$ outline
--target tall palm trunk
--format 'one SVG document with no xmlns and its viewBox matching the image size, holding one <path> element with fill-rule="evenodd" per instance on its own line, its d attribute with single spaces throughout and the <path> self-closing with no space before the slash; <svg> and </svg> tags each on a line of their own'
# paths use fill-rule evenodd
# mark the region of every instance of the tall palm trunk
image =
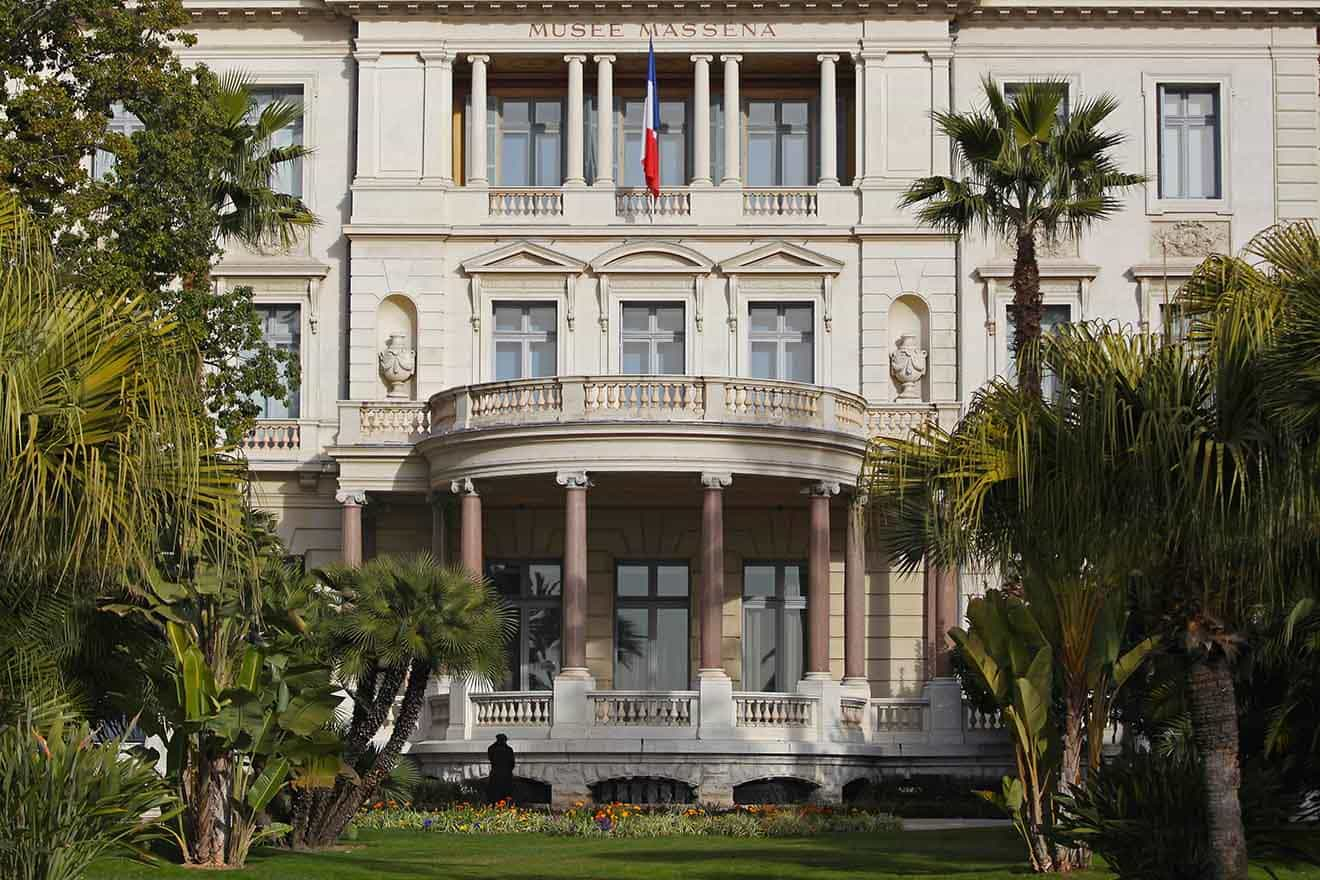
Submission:
<svg viewBox="0 0 1320 880">
<path fill-rule="evenodd" d="M 1033 231 L 1019 231 L 1017 236 L 1012 287 L 1014 291 L 1013 310 L 1015 328 L 1013 344 L 1017 354 L 1018 383 L 1020 387 L 1038 396 L 1041 390 L 1041 378 L 1037 359 L 1033 356 L 1026 356 L 1028 346 L 1041 336 L 1042 304 L 1040 286 L 1040 277 Z"/>
<path fill-rule="evenodd" d="M 1201 762 L 1210 851 L 1213 862 L 1211 880 L 1246 880 L 1249 872 L 1244 828 L 1238 794 L 1241 778 L 1239 759 L 1239 736 L 1235 692 L 1230 663 L 1221 651 L 1216 651 L 1193 665 L 1189 675 L 1189 698 L 1194 740 Z"/>
</svg>

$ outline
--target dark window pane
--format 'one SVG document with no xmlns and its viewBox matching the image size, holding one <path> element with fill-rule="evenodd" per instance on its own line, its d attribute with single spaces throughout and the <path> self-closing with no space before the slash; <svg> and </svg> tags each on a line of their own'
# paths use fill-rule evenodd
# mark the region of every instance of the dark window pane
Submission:
<svg viewBox="0 0 1320 880">
<path fill-rule="evenodd" d="M 644 597 L 649 595 L 649 568 L 645 565 L 619 565 L 617 569 L 616 582 L 617 595 L 624 597 Z"/>
<path fill-rule="evenodd" d="M 647 690 L 648 660 L 651 635 L 649 629 L 649 611 L 645 608 L 621 608 L 617 610 L 615 641 L 615 690 Z"/>
<path fill-rule="evenodd" d="M 683 690 L 689 686 L 688 673 L 688 613 L 686 608 L 660 608 L 656 610 L 657 630 L 654 641 L 656 657 L 656 679 L 651 685 L 658 690 Z"/>
<path fill-rule="evenodd" d="M 657 594 L 662 597 L 687 597 L 689 590 L 689 573 L 687 565 L 658 565 L 657 570 Z"/>
</svg>

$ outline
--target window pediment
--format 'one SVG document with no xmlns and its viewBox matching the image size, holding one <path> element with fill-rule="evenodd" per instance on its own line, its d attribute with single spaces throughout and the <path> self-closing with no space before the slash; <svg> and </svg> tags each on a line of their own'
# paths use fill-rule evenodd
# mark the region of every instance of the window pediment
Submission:
<svg viewBox="0 0 1320 880">
<path fill-rule="evenodd" d="M 467 274 L 499 273 L 519 273 L 578 274 L 585 270 L 586 263 L 550 249 L 530 242 L 515 242 L 465 261 L 460 266 Z"/>
<path fill-rule="evenodd" d="M 724 274 L 794 274 L 833 275 L 842 272 L 843 263 L 832 258 L 797 245 L 780 241 L 767 244 L 721 262 L 719 268 Z"/>
<path fill-rule="evenodd" d="M 658 273 L 705 274 L 713 269 L 712 261 L 688 247 L 672 242 L 649 242 L 628 242 L 607 251 L 592 260 L 590 264 L 593 271 L 603 274 L 636 273 Z"/>
</svg>

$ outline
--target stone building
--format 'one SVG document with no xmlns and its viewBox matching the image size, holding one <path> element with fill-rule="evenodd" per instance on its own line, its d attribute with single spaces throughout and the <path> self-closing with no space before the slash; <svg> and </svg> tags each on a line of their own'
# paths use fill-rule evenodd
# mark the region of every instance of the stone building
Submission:
<svg viewBox="0 0 1320 880">
<path fill-rule="evenodd" d="M 1151 180 L 1127 195 L 1122 213 L 1081 240 L 1047 244 L 1042 259 L 1047 324 L 1102 318 L 1153 331 L 1177 319 L 1168 299 L 1204 253 L 1239 247 L 1266 225 L 1317 215 L 1316 1 L 958 0 L 477 2 L 421 0 L 188 0 L 200 38 L 188 59 L 250 72 L 264 100 L 301 100 L 305 118 L 284 135 L 315 150 L 287 179 L 323 222 L 285 254 L 229 253 L 216 271 L 217 284 L 253 286 L 271 340 L 299 352 L 304 380 L 293 402 L 263 401 L 264 417 L 245 443 L 260 504 L 279 514 L 283 536 L 310 565 L 423 548 L 488 574 L 518 613 L 508 681 L 437 683 L 412 750 L 436 776 L 484 776 L 484 749 L 497 731 L 511 735 L 522 775 L 562 803 L 595 795 L 728 801 L 745 785 L 780 779 L 829 801 L 859 780 L 897 773 L 997 774 L 1009 753 L 995 721 L 966 710 L 941 660 L 942 635 L 981 583 L 971 572 L 896 572 L 856 511 L 858 473 L 867 439 L 933 419 L 950 426 L 978 385 L 1013 371 L 1008 312 L 1011 253 L 1001 242 L 954 238 L 920 227 L 896 202 L 914 177 L 951 171 L 951 145 L 932 128 L 931 111 L 973 108 L 987 76 L 1007 91 L 1040 77 L 1064 80 L 1069 106 L 1103 91 L 1117 96 L 1121 165 Z M 660 101 L 661 195 L 645 195 L 639 158 L 648 43 L 654 45 Z"/>
</svg>

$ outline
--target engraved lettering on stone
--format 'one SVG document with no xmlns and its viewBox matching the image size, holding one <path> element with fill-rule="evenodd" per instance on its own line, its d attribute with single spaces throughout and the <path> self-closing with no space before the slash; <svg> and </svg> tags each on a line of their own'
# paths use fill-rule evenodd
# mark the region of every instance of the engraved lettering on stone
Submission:
<svg viewBox="0 0 1320 880">
<path fill-rule="evenodd" d="M 578 21 L 574 22 L 536 22 L 528 24 L 528 37 L 548 39 L 594 39 L 631 37 L 641 39 L 694 39 L 698 38 L 755 39 L 777 38 L 774 24 L 766 22 L 663 22 L 611 23 Z"/>
</svg>

